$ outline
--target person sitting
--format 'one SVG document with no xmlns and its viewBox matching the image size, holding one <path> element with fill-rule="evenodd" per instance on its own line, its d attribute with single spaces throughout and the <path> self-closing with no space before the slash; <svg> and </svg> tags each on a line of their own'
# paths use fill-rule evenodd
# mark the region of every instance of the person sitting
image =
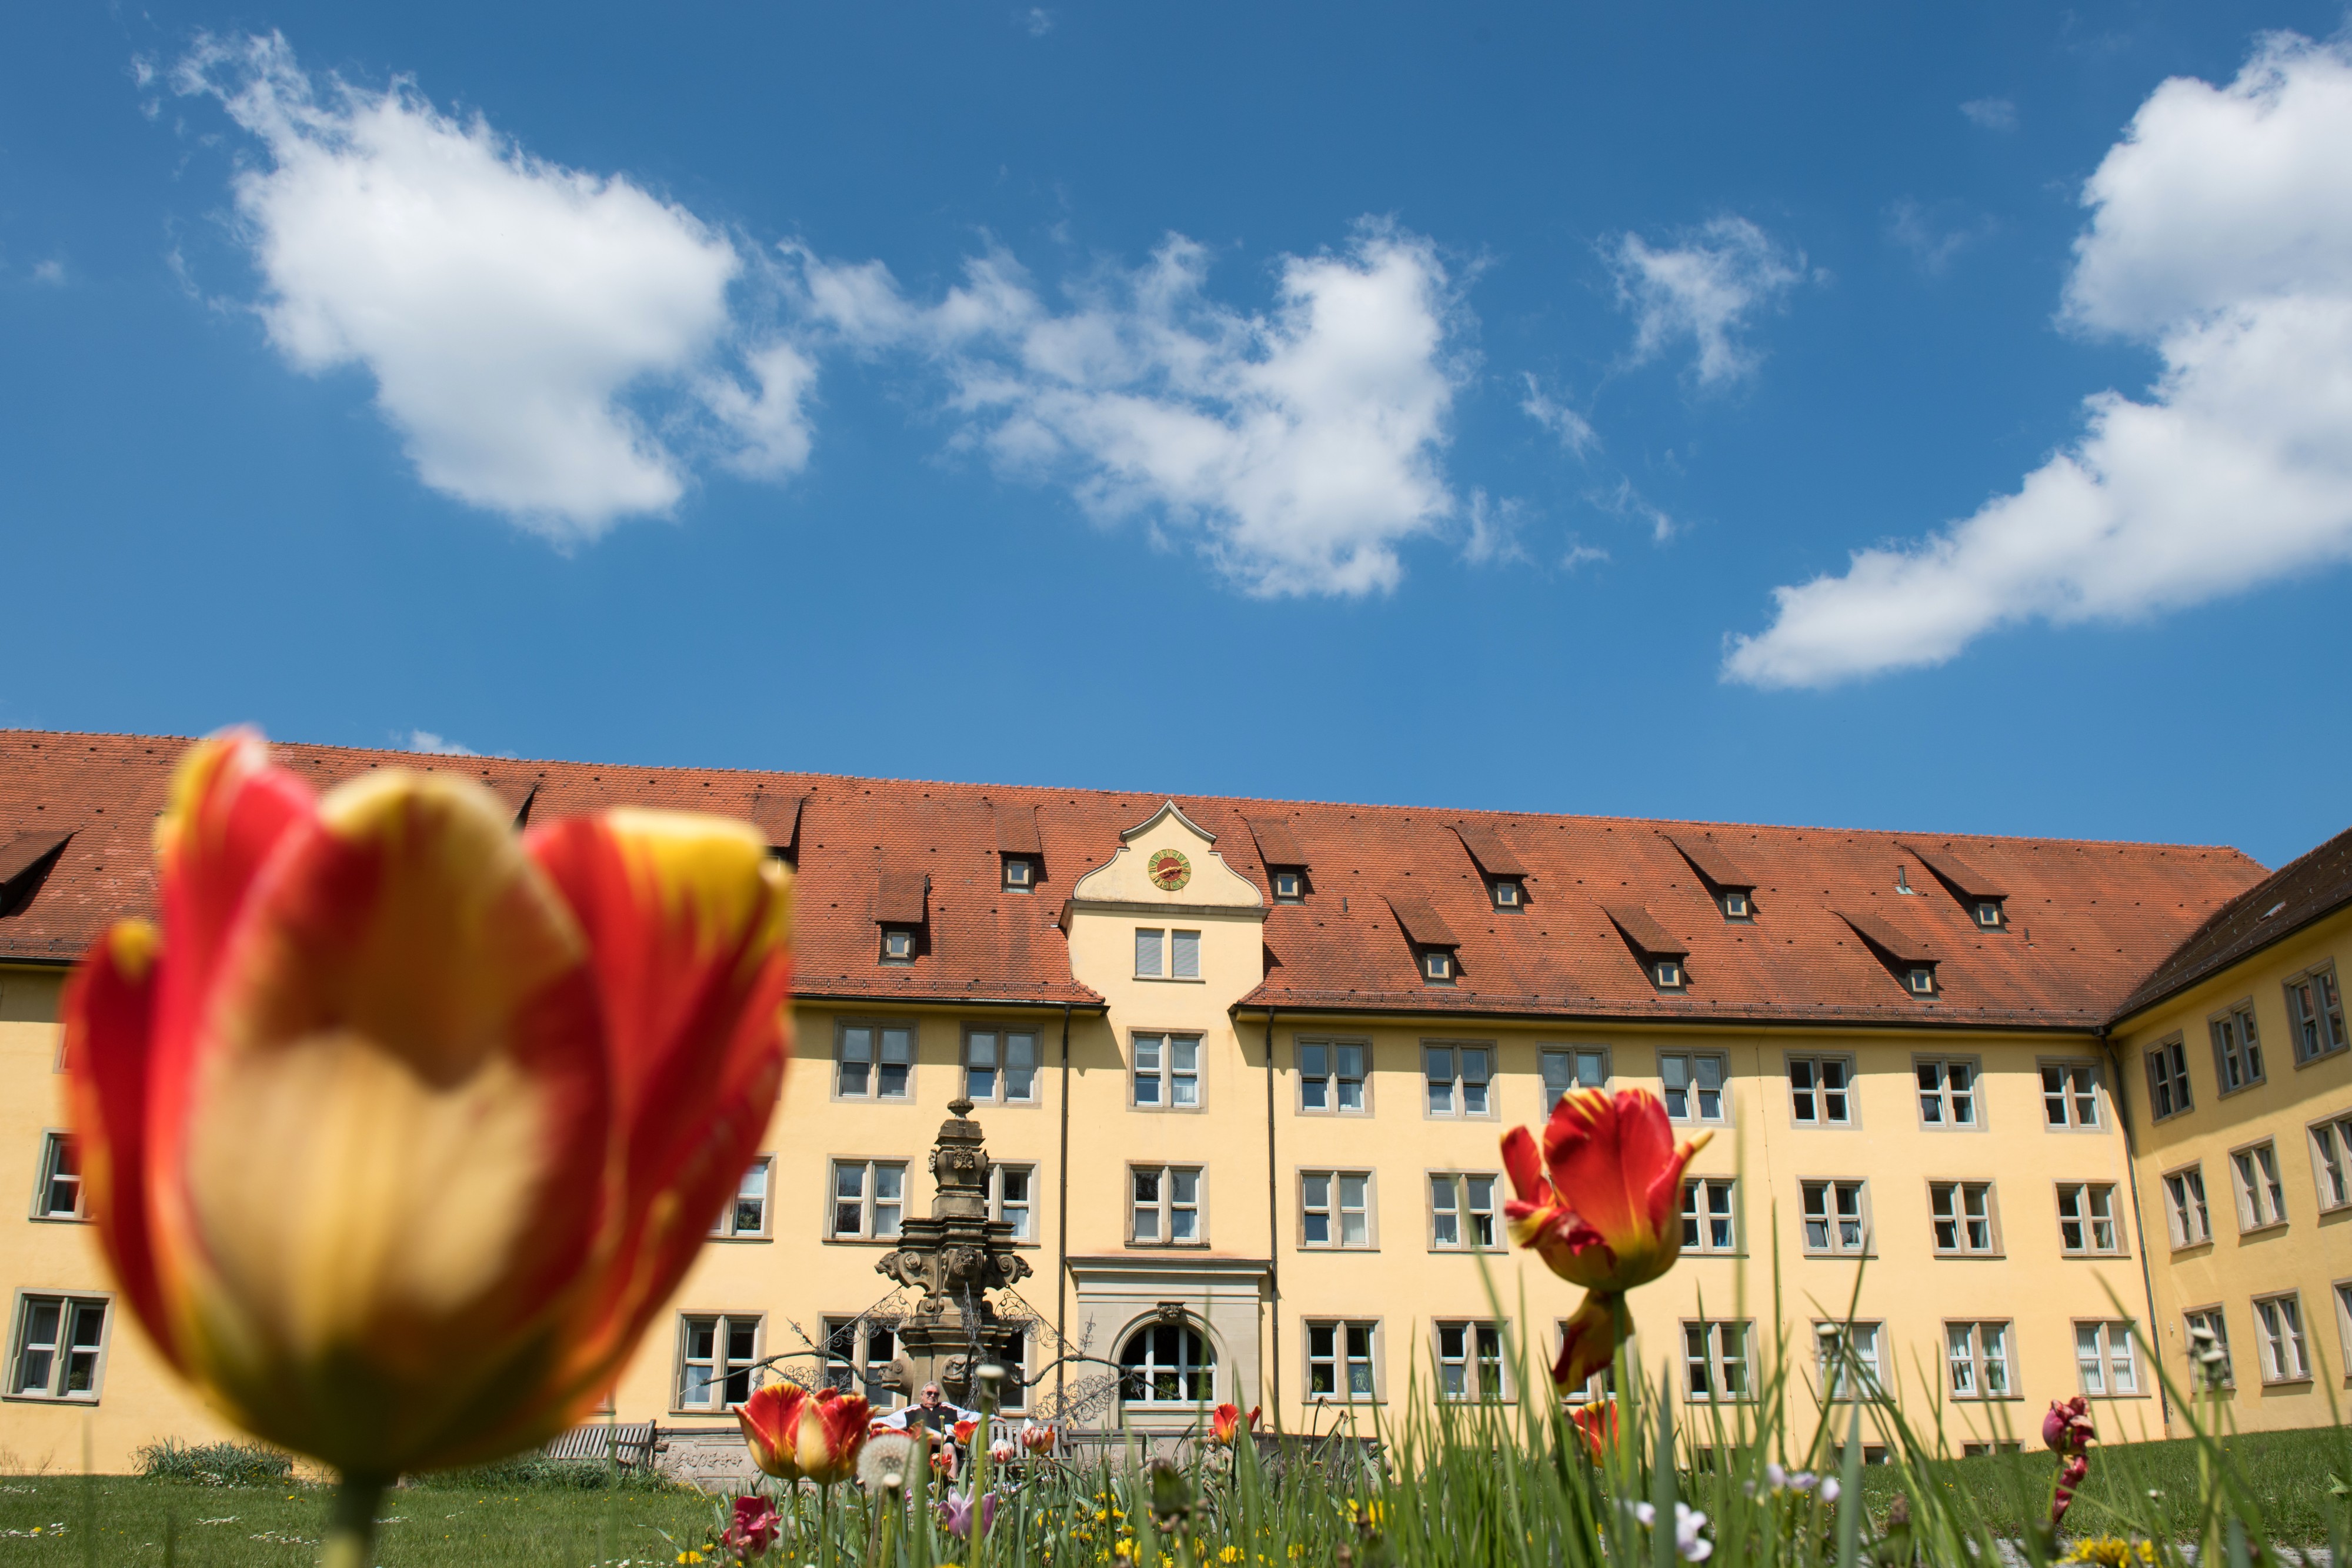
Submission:
<svg viewBox="0 0 2352 1568">
<path fill-rule="evenodd" d="M 893 1429 L 908 1431 L 928 1430 L 937 1437 L 950 1436 L 957 1423 L 978 1420 L 978 1413 L 944 1402 L 941 1385 L 934 1382 L 925 1384 L 919 1392 L 919 1401 L 885 1419 Z"/>
</svg>

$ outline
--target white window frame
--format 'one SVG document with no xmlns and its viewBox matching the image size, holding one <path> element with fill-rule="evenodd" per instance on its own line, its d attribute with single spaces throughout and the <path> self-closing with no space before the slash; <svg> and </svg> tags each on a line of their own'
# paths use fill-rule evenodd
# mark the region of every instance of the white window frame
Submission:
<svg viewBox="0 0 2352 1568">
<path fill-rule="evenodd" d="M 1882 1356 L 1885 1330 L 1884 1321 L 1858 1320 L 1851 1322 L 1824 1320 L 1814 1323 L 1815 1373 L 1823 1401 L 1833 1403 L 1852 1402 L 1857 1396 L 1870 1398 L 1884 1387 Z"/>
<path fill-rule="evenodd" d="M 86 1178 L 80 1169 L 75 1139 L 68 1130 L 49 1129 L 43 1132 L 30 1217 L 36 1221 L 50 1223 L 87 1223 Z M 71 1203 L 61 1210 L 51 1205 L 58 1184 L 70 1184 Z"/>
<path fill-rule="evenodd" d="M 1297 1039 L 1293 1047 L 1298 1081 L 1296 1113 L 1303 1115 L 1369 1116 L 1371 1112 L 1371 1044 L 1360 1038 Z M 1349 1073 L 1350 1053 L 1354 1070 Z"/>
<path fill-rule="evenodd" d="M 1303 903 L 1305 895 L 1305 877 L 1304 872 L 1294 868 L 1269 871 L 1269 880 L 1274 900 L 1278 903 Z"/>
<path fill-rule="evenodd" d="M 1003 890 L 1021 893 L 1034 893 L 1037 879 L 1037 858 L 1029 855 L 1008 854 L 1003 857 Z"/>
<path fill-rule="evenodd" d="M 1987 1127 L 1980 1060 L 1973 1057 L 1915 1057 L 1913 1062 L 1914 1089 L 1918 1109 L 1918 1126 L 1925 1131 L 1981 1131 Z M 1965 1082 L 1955 1083 L 1956 1077 L 1964 1077 Z"/>
<path fill-rule="evenodd" d="M 2160 1179 L 2166 1200 L 2168 1228 L 2174 1249 L 2210 1244 L 2212 1239 L 2209 1199 L 2202 1179 L 2201 1162 L 2164 1173 Z"/>
<path fill-rule="evenodd" d="M 2255 1335 L 2263 1385 L 2267 1386 L 2308 1383 L 2314 1378 L 2298 1291 L 2291 1290 L 2254 1297 L 2252 1303 L 2256 1331 Z"/>
<path fill-rule="evenodd" d="M 1754 1321 L 1687 1319 L 1681 1321 L 1685 1399 L 1687 1404 L 1706 1405 L 1753 1403 L 1758 1397 L 1753 1364 Z"/>
<path fill-rule="evenodd" d="M 2273 1140 L 2265 1139 L 2231 1150 L 2229 1157 L 2241 1234 L 2267 1230 L 2287 1224 L 2284 1205 L 2284 1186 Z"/>
<path fill-rule="evenodd" d="M 915 1097 L 915 1079 L 919 1047 L 919 1026 L 911 1019 L 902 1024 L 880 1019 L 836 1018 L 832 1092 L 834 1100 L 874 1101 L 879 1103 L 911 1103 Z M 863 1058 L 852 1055 L 853 1035 L 861 1033 L 865 1036 Z M 851 1069 L 863 1068 L 863 1088 L 850 1088 Z M 904 1060 L 891 1059 L 895 1041 L 903 1044 Z M 899 1069 L 896 1093 L 887 1088 L 893 1068 Z"/>
<path fill-rule="evenodd" d="M 1753 921 L 1753 909 L 1751 890 L 1743 889 L 1725 889 L 1716 900 L 1723 916 L 1727 921 Z"/>
<path fill-rule="evenodd" d="M 1737 1179 L 1728 1177 L 1686 1177 L 1682 1184 L 1679 1211 L 1682 1227 L 1681 1251 L 1688 1256 L 1737 1256 L 1742 1249 Z"/>
<path fill-rule="evenodd" d="M 1930 1180 L 1929 1186 L 1932 1251 L 1939 1258 L 2000 1258 L 2004 1252 L 1995 1183 L 1990 1180 Z"/>
<path fill-rule="evenodd" d="M 1457 983 L 1459 965 L 1455 949 L 1444 946 L 1428 946 L 1421 949 L 1419 954 L 1419 968 L 1425 984 L 1451 986 Z"/>
<path fill-rule="evenodd" d="M 1205 983 L 1202 970 L 1203 930 L 1191 928 L 1139 926 L 1135 928 L 1135 979 L 1185 984 Z"/>
<path fill-rule="evenodd" d="M 2127 1255 L 2116 1184 L 2105 1180 L 2055 1183 L 2056 1201 L 2062 1255 L 2072 1258 L 2120 1258 Z M 2075 1226 L 2075 1242 L 2068 1241 L 2068 1226 Z M 2109 1245 L 2099 1245 L 2103 1226 Z"/>
<path fill-rule="evenodd" d="M 832 1386 L 844 1394 L 865 1394 L 877 1411 L 887 1411 L 899 1401 L 896 1392 L 881 1382 L 898 1353 L 897 1322 L 841 1316 L 826 1316 L 821 1320 L 823 1334 L 819 1348 L 822 1365 L 820 1386 Z M 855 1336 L 845 1349 L 840 1342 L 845 1335 Z M 877 1347 L 877 1336 L 886 1342 Z"/>
<path fill-rule="evenodd" d="M 1428 1171 L 1424 1188 L 1429 1205 L 1428 1247 L 1431 1251 L 1500 1252 L 1507 1249 L 1503 1216 L 1504 1190 L 1498 1172 L 1454 1171 Z M 1475 1184 L 1484 1184 L 1486 1206 L 1478 1207 Z M 1446 1238 L 1450 1220 L 1454 1237 Z"/>
<path fill-rule="evenodd" d="M 711 1238 L 738 1241 L 767 1240 L 772 1237 L 774 1204 L 774 1157 L 762 1152 L 750 1163 L 708 1233 Z M 754 1222 L 744 1225 L 746 1204 L 757 1205 Z"/>
<path fill-rule="evenodd" d="M 1120 1400 L 1123 1405 L 1202 1408 L 1217 1396 L 1216 1346 L 1202 1325 L 1189 1318 L 1174 1322 L 1146 1321 L 1130 1329 L 1120 1347 Z M 1161 1334 L 1171 1334 L 1176 1352 L 1176 1360 L 1164 1363 L 1158 1359 Z M 1129 1366 L 1125 1354 L 1139 1336 L 1148 1336 L 1144 1358 Z M 1176 1378 L 1176 1397 L 1158 1398 L 1159 1377 L 1163 1374 Z M 1130 1395 L 1128 1389 L 1139 1383 L 1143 1393 Z M 1196 1344 L 1201 1353 L 1196 1360 L 1187 1353 Z"/>
<path fill-rule="evenodd" d="M 2105 1398 L 2145 1396 L 2147 1380 L 2140 1375 L 2137 1352 L 2129 1320 L 2076 1320 L 2072 1322 L 2079 1389 L 2086 1396 Z"/>
<path fill-rule="evenodd" d="M 10 1320 L 4 1386 L 0 1386 L 0 1396 L 9 1400 L 91 1406 L 101 1402 L 115 1315 L 113 1292 L 26 1288 L 16 1290 Z M 37 1342 L 33 1338 L 34 1314 L 44 1307 L 56 1309 L 57 1318 L 49 1338 Z M 88 1352 L 88 1387 L 74 1390 L 66 1386 L 74 1377 L 78 1352 Z M 97 1344 L 78 1344 L 75 1334 L 89 1315 L 97 1316 Z M 42 1353 L 48 1358 L 38 1387 L 27 1387 L 30 1356 Z"/>
<path fill-rule="evenodd" d="M 1037 1164 L 1026 1162 L 992 1162 L 988 1185 L 989 1218 L 992 1221 L 1005 1220 L 1018 1214 L 1027 1220 L 1027 1234 L 1016 1229 L 1013 1239 L 1016 1246 L 1039 1245 Z M 1026 1182 L 1025 1197 L 1009 1202 L 1004 1194 L 1008 1175 L 1019 1174 Z"/>
<path fill-rule="evenodd" d="M 1606 1089 L 1612 1079 L 1611 1047 L 1607 1046 L 1567 1044 L 1539 1047 L 1538 1062 L 1543 1116 L 1547 1121 L 1569 1089 L 1586 1088 Z"/>
<path fill-rule="evenodd" d="M 1307 1370 L 1306 1398 L 1312 1404 L 1379 1403 L 1381 1398 L 1380 1320 L 1309 1318 L 1302 1324 Z M 1318 1370 L 1328 1374 L 1329 1389 L 1317 1388 Z M 1318 1335 L 1328 1336 L 1319 1346 Z"/>
<path fill-rule="evenodd" d="M 1945 1321 L 1946 1386 L 1948 1395 L 1957 1401 L 1990 1402 L 2021 1397 L 2015 1374 L 2014 1321 L 1975 1320 Z"/>
<path fill-rule="evenodd" d="M 1788 1056 L 1784 1064 L 1790 1094 L 1790 1122 L 1796 1128 L 1849 1128 L 1858 1125 L 1855 1062 L 1851 1056 L 1836 1053 L 1798 1053 Z M 1842 1115 L 1830 1115 L 1832 1109 L 1841 1110 Z M 1838 1080 L 1834 1086 L 1829 1082 L 1832 1076 Z"/>
<path fill-rule="evenodd" d="M 915 961 L 919 946 L 919 938 L 915 927 L 905 925 L 886 925 L 881 928 L 877 962 L 887 965 L 900 966 L 911 964 Z"/>
<path fill-rule="evenodd" d="M 1522 879 L 1512 877 L 1493 877 L 1488 879 L 1488 889 L 1492 905 L 1496 910 L 1516 912 L 1526 908 L 1526 895 Z"/>
<path fill-rule="evenodd" d="M 2104 1131 L 2105 1121 L 2102 1075 L 2096 1061 L 2069 1058 L 2050 1058 L 2038 1063 L 2045 1131 Z M 2051 1113 L 2054 1108 L 2060 1114 L 2054 1120 Z"/>
<path fill-rule="evenodd" d="M 1493 1086 L 1497 1051 L 1493 1042 L 1421 1041 L 1423 1119 L 1492 1120 L 1498 1115 Z M 1444 1085 L 1444 1105 L 1439 1105 L 1440 1084 Z M 1441 1056 L 1444 1059 L 1444 1077 L 1438 1076 Z M 1475 1057 L 1478 1071 L 1473 1075 L 1472 1060 Z"/>
<path fill-rule="evenodd" d="M 2352 1035 L 2347 1035 L 2342 994 L 2333 960 L 2289 977 L 2284 984 L 2296 1067 L 2301 1068 L 2352 1046 Z"/>
<path fill-rule="evenodd" d="M 2183 1037 L 2177 1033 L 2146 1048 L 2144 1062 L 2149 1088 L 2150 1121 L 2160 1121 L 2194 1110 L 2194 1094 L 2187 1070 L 2187 1057 Z"/>
<path fill-rule="evenodd" d="M 1706 1127 L 1727 1126 L 1732 1121 L 1732 1088 L 1729 1060 L 1725 1052 L 1703 1051 L 1660 1051 L 1657 1059 L 1664 1101 L 1670 1121 Z M 1714 1115 L 1706 1114 L 1706 1096 L 1711 1091 L 1717 1097 Z M 1710 1091 L 1705 1068 L 1712 1063 L 1716 1082 Z M 1682 1112 L 1675 1111 L 1678 1095 L 1681 1100 Z"/>
<path fill-rule="evenodd" d="M 1339 1250 L 1368 1251 L 1378 1250 L 1377 1198 L 1374 1173 L 1367 1168 L 1318 1168 L 1299 1170 L 1296 1175 L 1299 1219 L 1297 1246 L 1305 1250 L 1329 1251 Z M 1357 1227 L 1353 1240 L 1348 1236 L 1351 1217 Z M 1321 1239 L 1315 1237 L 1320 1220 Z"/>
<path fill-rule="evenodd" d="M 1205 1043 L 1202 1035 L 1180 1032 L 1137 1032 L 1130 1037 L 1129 1109 L 1155 1112 L 1195 1113 L 1205 1109 Z M 1180 1065 L 1188 1050 L 1192 1065 L 1189 1069 Z"/>
<path fill-rule="evenodd" d="M 1512 1397 L 1506 1321 L 1486 1319 L 1441 1319 L 1431 1323 L 1437 1370 L 1437 1394 L 1440 1400 L 1455 1403 L 1500 1403 Z"/>
<path fill-rule="evenodd" d="M 960 1070 L 963 1096 L 977 1105 L 1005 1106 L 1034 1106 L 1040 1103 L 1045 1072 L 1042 1032 L 1033 1028 L 1002 1026 L 991 1024 L 964 1024 L 960 1032 Z M 1011 1087 L 1014 1039 L 1028 1041 L 1028 1094 L 1013 1095 Z M 990 1085 L 985 1092 L 975 1092 L 974 1070 L 990 1073 Z M 987 1040 L 991 1062 L 977 1065 L 978 1041 Z"/>
<path fill-rule="evenodd" d="M 2352 1369 L 2352 1279 L 2342 1279 L 2332 1282 L 2330 1289 L 2338 1326 L 2341 1357 L 2340 1365 Z M 2352 1370 L 2347 1371 L 2347 1380 L 2352 1380 Z"/>
<path fill-rule="evenodd" d="M 764 1313 L 737 1311 L 681 1310 L 677 1315 L 675 1369 L 672 1388 L 672 1411 L 719 1413 L 738 1408 L 749 1397 L 757 1375 L 756 1363 L 764 1357 Z M 693 1356 L 692 1334 L 698 1323 L 711 1324 L 712 1350 L 709 1356 Z M 695 1403 L 692 1378 L 696 1368 L 711 1368 L 702 1388 L 716 1395 Z M 751 1342 L 747 1354 L 737 1355 L 733 1334 L 740 1328 L 749 1328 Z M 742 1400 L 729 1398 L 729 1384 L 740 1373 L 745 1384 Z"/>
<path fill-rule="evenodd" d="M 829 1162 L 825 1200 L 824 1241 L 843 1243 L 896 1242 L 901 1235 L 910 1198 L 908 1161 L 837 1157 Z M 856 1231 L 842 1229 L 838 1224 L 845 1205 L 855 1202 L 860 1218 Z M 881 1173 L 893 1171 L 898 1175 L 898 1191 L 894 1200 L 880 1193 Z M 851 1171 L 858 1173 L 858 1189 L 855 1194 L 843 1192 L 842 1176 Z M 885 1208 L 896 1210 L 895 1216 L 884 1215 Z"/>
<path fill-rule="evenodd" d="M 1868 1179 L 1864 1178 L 1800 1178 L 1801 1252 L 1810 1257 L 1868 1257 L 1874 1252 L 1874 1230 L 1872 1221 Z M 1818 1219 L 1822 1227 L 1823 1243 L 1815 1245 L 1811 1228 Z M 1848 1242 L 1844 1228 L 1848 1224 L 1858 1226 L 1857 1239 Z M 1850 1188 L 1853 1202 L 1851 1214 L 1843 1202 Z M 1817 1210 L 1812 1201 L 1818 1194 L 1822 1201 Z"/>
<path fill-rule="evenodd" d="M 2218 1100 L 2266 1081 L 2253 1001 L 2248 997 L 2208 1017 L 2208 1029 L 2214 1058 Z"/>
<path fill-rule="evenodd" d="M 2329 1214 L 2352 1206 L 2352 1109 L 2346 1109 L 2308 1125 L 2307 1131 L 2320 1214 Z"/>
<path fill-rule="evenodd" d="M 2225 1311 L 2220 1303 L 2185 1310 L 2183 1316 L 2184 1342 L 2189 1362 L 2189 1386 L 2192 1390 L 2210 1380 L 2212 1385 L 2223 1388 L 2234 1388 L 2234 1365 Z M 2222 1358 L 2217 1373 L 2210 1373 L 2198 1360 L 2194 1332 L 2200 1326 L 2210 1330 Z"/>
<path fill-rule="evenodd" d="M 1126 1168 L 1127 1243 L 1128 1247 L 1182 1249 L 1204 1247 L 1208 1245 L 1206 1165 L 1173 1163 L 1161 1164 L 1131 1163 Z M 1139 1219 L 1149 1206 L 1155 1217 L 1152 1236 L 1142 1236 Z M 1179 1220 L 1189 1213 L 1195 1234 L 1181 1238 L 1175 1236 Z M 1177 1197 L 1181 1176 L 1191 1177 L 1192 1200 L 1187 1204 Z M 1140 1183 L 1147 1179 L 1156 1182 L 1156 1195 L 1147 1198 L 1140 1190 Z"/>
</svg>

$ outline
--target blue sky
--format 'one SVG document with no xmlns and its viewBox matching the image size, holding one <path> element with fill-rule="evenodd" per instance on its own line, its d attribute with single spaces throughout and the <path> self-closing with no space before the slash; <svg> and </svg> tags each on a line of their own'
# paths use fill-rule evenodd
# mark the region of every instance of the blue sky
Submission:
<svg viewBox="0 0 2352 1568">
<path fill-rule="evenodd" d="M 245 720 L 287 738 L 608 760 L 1739 820 L 2229 842 L 2274 864 L 2346 826 L 2352 462 L 2352 71 L 2342 9 L 2313 5 L 1906 7 L 908 5 L 519 8 L 26 5 L 0 22 L 0 507 L 10 585 L 0 725 L 195 732 Z"/>
</svg>

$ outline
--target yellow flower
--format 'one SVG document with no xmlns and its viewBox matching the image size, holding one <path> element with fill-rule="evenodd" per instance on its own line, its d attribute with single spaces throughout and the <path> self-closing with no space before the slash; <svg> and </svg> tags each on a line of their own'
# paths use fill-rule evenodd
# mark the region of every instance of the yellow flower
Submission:
<svg viewBox="0 0 2352 1568">
<path fill-rule="evenodd" d="M 1221 1563 L 1229 1564 L 1240 1563 L 1244 1558 L 1244 1554 L 1239 1547 L 1228 1544 L 1218 1552 L 1217 1561 Z"/>
<path fill-rule="evenodd" d="M 1102 1522 L 1108 1520 L 1109 1516 L 1108 1511 L 1102 1510 L 1097 1510 L 1093 1513 L 1093 1518 L 1096 1522 Z"/>
<path fill-rule="evenodd" d="M 1133 1555 L 1134 1546 L 1132 1540 L 1123 1538 L 1117 1542 L 1113 1549 L 1114 1554 L 1122 1559 L 1129 1558 Z"/>
</svg>

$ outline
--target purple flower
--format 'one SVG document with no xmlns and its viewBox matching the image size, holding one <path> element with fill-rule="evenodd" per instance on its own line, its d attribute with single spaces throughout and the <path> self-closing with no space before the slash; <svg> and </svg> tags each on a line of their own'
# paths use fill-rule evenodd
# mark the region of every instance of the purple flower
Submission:
<svg viewBox="0 0 2352 1568">
<path fill-rule="evenodd" d="M 969 1540 L 973 1533 L 974 1507 L 968 1495 L 950 1493 L 938 1507 L 943 1527 L 952 1535 Z M 992 1525 L 998 1500 L 993 1492 L 980 1499 L 978 1531 L 983 1536 Z"/>
</svg>

